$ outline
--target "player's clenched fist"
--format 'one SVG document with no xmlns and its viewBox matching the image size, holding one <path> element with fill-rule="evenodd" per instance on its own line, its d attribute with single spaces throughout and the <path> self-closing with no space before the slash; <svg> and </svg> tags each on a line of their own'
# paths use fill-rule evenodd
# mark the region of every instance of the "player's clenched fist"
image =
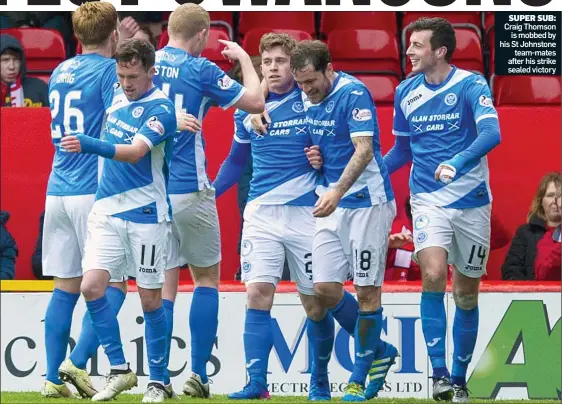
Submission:
<svg viewBox="0 0 562 404">
<path fill-rule="evenodd" d="M 176 113 L 177 125 L 179 131 L 188 131 L 194 133 L 198 133 L 201 129 L 201 122 L 196 119 L 195 116 L 180 111 Z"/>
<path fill-rule="evenodd" d="M 313 145 L 305 148 L 304 151 L 309 162 L 313 168 L 317 170 L 321 169 L 323 162 L 322 156 L 318 145 Z"/>
<path fill-rule="evenodd" d="M 271 123 L 271 119 L 266 109 L 260 114 L 251 114 L 250 119 L 251 125 L 254 131 L 259 134 L 266 134 L 270 123 Z"/>
</svg>

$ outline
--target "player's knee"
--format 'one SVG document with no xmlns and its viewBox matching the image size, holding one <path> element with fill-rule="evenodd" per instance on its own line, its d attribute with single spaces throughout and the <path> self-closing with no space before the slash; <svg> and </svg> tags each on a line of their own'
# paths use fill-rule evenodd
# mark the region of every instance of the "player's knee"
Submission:
<svg viewBox="0 0 562 404">
<path fill-rule="evenodd" d="M 327 311 L 322 305 L 318 299 L 313 299 L 315 300 L 308 301 L 304 306 L 308 318 L 312 320 L 317 322 L 322 320 L 325 316 Z"/>
<path fill-rule="evenodd" d="M 105 285 L 101 283 L 90 277 L 85 276 L 80 286 L 80 292 L 84 297 L 86 301 L 96 300 L 104 296 L 105 290 Z"/>
<path fill-rule="evenodd" d="M 203 287 L 218 288 L 220 278 L 219 263 L 205 268 L 200 267 L 190 266 L 191 271 L 194 281 L 196 287 Z"/>
<path fill-rule="evenodd" d="M 470 310 L 474 308 L 478 305 L 478 293 L 465 293 L 461 291 L 453 291 L 453 295 L 456 306 L 464 310 Z"/>
<path fill-rule="evenodd" d="M 159 309 L 162 305 L 162 298 L 161 289 L 145 289 L 139 288 L 139 292 L 141 301 L 142 308 L 144 312 L 151 312 Z"/>
<path fill-rule="evenodd" d="M 336 307 L 341 300 L 343 295 L 343 286 L 338 283 L 314 283 L 314 292 L 315 296 L 319 299 L 321 306 L 327 308 L 332 308 Z"/>
<path fill-rule="evenodd" d="M 426 291 L 437 292 L 441 292 L 445 290 L 447 282 L 447 270 L 443 271 L 438 268 L 427 268 L 423 270 L 423 274 L 422 278 L 423 282 L 423 290 Z"/>
<path fill-rule="evenodd" d="M 263 283 L 255 283 L 247 285 L 247 293 L 248 307 L 253 309 L 262 310 L 270 310 L 273 302 L 273 297 L 275 290 L 275 286 L 271 284 Z"/>
</svg>

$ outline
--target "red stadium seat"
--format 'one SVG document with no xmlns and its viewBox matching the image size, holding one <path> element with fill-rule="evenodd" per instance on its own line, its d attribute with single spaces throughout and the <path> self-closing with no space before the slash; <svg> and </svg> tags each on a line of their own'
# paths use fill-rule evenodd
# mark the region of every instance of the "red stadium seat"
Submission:
<svg viewBox="0 0 562 404">
<path fill-rule="evenodd" d="M 387 31 L 395 35 L 398 33 L 396 12 L 322 12 L 321 17 L 320 32 L 329 36 L 332 31 L 336 29 L 375 29 Z"/>
<path fill-rule="evenodd" d="M 316 33 L 314 12 L 245 12 L 240 12 L 238 32 L 243 37 L 249 30 L 257 28 L 280 29 L 302 30 L 314 37 Z"/>
<path fill-rule="evenodd" d="M 394 96 L 396 87 L 399 85 L 399 80 L 396 76 L 388 75 L 361 75 L 359 74 L 354 76 L 363 82 L 369 90 L 375 102 L 376 106 L 385 105 L 390 106 L 394 104 Z"/>
<path fill-rule="evenodd" d="M 18 39 L 21 43 L 25 50 L 27 69 L 30 72 L 35 72 L 50 73 L 62 62 L 66 59 L 66 55 L 64 39 L 58 31 L 53 29 L 31 28 L 12 28 L 0 31 L 3 34 L 8 34 Z"/>
<path fill-rule="evenodd" d="M 429 13 L 419 12 L 405 12 L 403 18 L 403 27 L 401 37 L 401 42 L 403 49 L 407 49 L 409 41 L 409 33 L 407 29 L 407 25 L 421 17 L 440 17 L 447 20 L 456 28 L 466 28 L 471 29 L 476 32 L 480 39 L 483 36 L 480 28 L 481 24 L 481 17 L 479 12 L 457 12 L 437 13 L 427 12 Z"/>
<path fill-rule="evenodd" d="M 405 27 L 409 24 L 421 17 L 439 17 L 443 18 L 447 20 L 452 24 L 470 24 L 475 26 L 478 30 L 481 25 L 481 14 L 478 12 L 445 12 L 441 13 L 437 12 L 404 12 L 403 15 L 402 26 Z"/>
<path fill-rule="evenodd" d="M 328 45 L 331 51 L 334 68 L 338 70 L 351 71 L 367 73 L 384 72 L 401 76 L 401 72 L 398 45 L 397 40 L 394 36 L 385 31 L 379 30 L 333 30 L 328 39 Z"/>
<path fill-rule="evenodd" d="M 229 40 L 228 35 L 221 30 L 217 30 L 213 28 L 211 28 L 208 42 L 206 47 L 202 53 L 201 57 L 202 56 L 217 64 L 219 67 L 225 71 L 229 70 L 232 66 L 232 63 L 231 63 L 223 57 L 221 53 L 225 46 L 219 42 L 220 39 L 225 40 Z"/>
<path fill-rule="evenodd" d="M 30 72 L 29 77 L 38 78 L 45 82 L 48 85 L 51 75 L 49 74 L 31 73 Z"/>
<path fill-rule="evenodd" d="M 483 30 L 485 31 L 495 24 L 495 13 L 493 12 L 483 12 L 483 17 L 482 22 Z"/>
<path fill-rule="evenodd" d="M 452 58 L 451 63 L 458 67 L 463 69 L 481 73 L 484 73 L 483 55 L 480 38 L 472 30 L 464 28 L 455 28 L 457 46 Z M 406 56 L 405 65 L 405 72 L 407 76 L 412 70 L 412 66 L 410 60 Z"/>
<path fill-rule="evenodd" d="M 169 35 L 167 29 L 163 30 L 159 38 L 158 44 L 157 48 L 160 49 L 166 46 L 169 40 Z"/>
<path fill-rule="evenodd" d="M 297 41 L 299 41 L 307 39 L 311 39 L 311 35 L 306 32 L 298 30 L 278 29 L 271 29 L 259 28 L 257 29 L 253 29 L 247 32 L 243 40 L 243 48 L 247 51 L 250 56 L 259 55 L 259 46 L 261 38 L 264 34 L 271 32 L 281 33 L 285 33 L 293 37 Z"/>
<path fill-rule="evenodd" d="M 528 106 L 545 105 L 560 106 L 561 100 L 561 80 L 560 76 L 494 76 L 491 81 L 494 100 L 496 105 Z"/>
</svg>

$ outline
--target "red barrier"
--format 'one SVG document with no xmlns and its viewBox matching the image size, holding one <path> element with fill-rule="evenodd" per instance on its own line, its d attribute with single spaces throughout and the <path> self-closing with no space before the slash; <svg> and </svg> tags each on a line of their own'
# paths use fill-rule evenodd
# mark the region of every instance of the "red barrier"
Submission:
<svg viewBox="0 0 562 404">
<path fill-rule="evenodd" d="M 9 211 L 12 216 L 8 224 L 8 228 L 17 241 L 20 252 L 16 268 L 17 279 L 33 279 L 30 262 L 39 227 L 38 219 L 44 207 L 46 184 L 52 160 L 53 149 L 49 134 L 50 115 L 48 109 L 33 109 L 1 108 L 1 119 L 1 209 Z M 508 231 L 513 234 L 518 226 L 523 223 L 540 178 L 546 171 L 560 171 L 560 107 L 514 108 L 498 108 L 502 132 L 502 144 L 490 154 L 491 186 L 494 197 L 494 212 L 500 217 Z M 222 279 L 231 280 L 239 265 L 237 250 L 240 221 L 237 204 L 235 187 L 218 200 L 223 246 Z M 224 111 L 218 108 L 212 108 L 204 122 L 203 128 L 207 144 L 209 177 L 214 178 L 231 145 L 233 126 L 232 118 L 233 110 Z M 395 139 L 391 133 L 392 119 L 392 107 L 379 107 L 378 112 L 382 146 L 385 153 L 392 145 Z M 399 208 L 399 214 L 403 215 L 403 204 L 408 193 L 407 182 L 410 167 L 405 167 L 391 176 Z M 508 247 L 491 252 L 489 264 L 489 279 L 499 279 L 501 266 Z M 182 279 L 189 278 L 188 272 L 183 270 Z"/>
</svg>

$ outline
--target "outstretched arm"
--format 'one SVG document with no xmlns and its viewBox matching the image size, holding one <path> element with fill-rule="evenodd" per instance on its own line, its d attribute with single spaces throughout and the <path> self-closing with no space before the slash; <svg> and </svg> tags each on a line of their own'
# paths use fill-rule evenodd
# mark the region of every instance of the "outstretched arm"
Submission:
<svg viewBox="0 0 562 404">
<path fill-rule="evenodd" d="M 250 143 L 240 143 L 234 139 L 229 154 L 221 166 L 213 185 L 216 191 L 216 196 L 217 198 L 233 186 L 240 179 L 250 155 L 251 149 Z"/>
</svg>

